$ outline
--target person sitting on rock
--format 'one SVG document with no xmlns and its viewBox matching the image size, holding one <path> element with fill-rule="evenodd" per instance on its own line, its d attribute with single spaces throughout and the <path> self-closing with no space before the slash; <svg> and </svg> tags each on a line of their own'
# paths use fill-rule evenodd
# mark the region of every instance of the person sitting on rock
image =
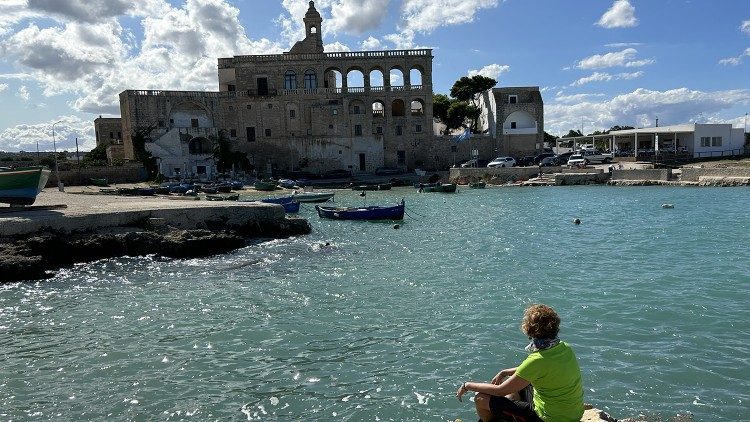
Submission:
<svg viewBox="0 0 750 422">
<path fill-rule="evenodd" d="M 501 370 L 489 383 L 465 382 L 459 387 L 456 395 L 460 402 L 461 397 L 470 390 L 476 392 L 475 405 L 480 420 L 485 422 L 497 420 L 504 421 L 523 420 L 527 422 L 567 422 L 580 421 L 584 411 L 582 378 L 580 368 L 572 348 L 558 338 L 560 319 L 556 312 L 549 306 L 541 304 L 533 304 L 525 309 L 521 328 L 531 341 L 526 349 L 530 354 L 518 367 Z M 520 393 L 525 393 L 527 397 L 521 397 Z"/>
</svg>

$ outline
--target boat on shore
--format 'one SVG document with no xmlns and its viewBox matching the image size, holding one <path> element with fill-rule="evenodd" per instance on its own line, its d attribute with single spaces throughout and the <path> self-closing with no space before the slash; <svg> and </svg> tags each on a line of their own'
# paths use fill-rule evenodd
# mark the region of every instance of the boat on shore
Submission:
<svg viewBox="0 0 750 422">
<path fill-rule="evenodd" d="M 261 199 L 260 202 L 267 203 L 278 204 L 283 206 L 285 213 L 295 213 L 299 212 L 300 206 L 300 202 L 292 196 L 284 196 L 286 197 L 270 198 Z"/>
<path fill-rule="evenodd" d="M 255 190 L 264 191 L 272 191 L 276 189 L 277 187 L 277 182 L 273 180 L 263 180 L 259 181 L 255 181 L 254 186 Z"/>
<path fill-rule="evenodd" d="M 13 169 L 0 167 L 0 202 L 9 204 L 12 206 L 28 206 L 34 203 L 37 196 L 42 190 L 46 184 L 51 173 L 51 171 L 43 167 L 25 167 Z"/>
<path fill-rule="evenodd" d="M 334 198 L 335 192 L 301 192 L 295 191 L 292 195 L 296 201 L 306 203 L 316 203 L 325 202 Z"/>
<path fill-rule="evenodd" d="M 343 220 L 403 220 L 405 209 L 405 201 L 402 199 L 401 203 L 394 206 L 378 206 L 378 205 L 358 207 L 329 207 L 316 205 L 316 210 L 320 218 L 336 219 Z"/>
<path fill-rule="evenodd" d="M 480 182 L 473 182 L 469 183 L 469 188 L 474 189 L 483 189 L 486 187 L 486 183 L 482 181 L 478 181 Z"/>
</svg>

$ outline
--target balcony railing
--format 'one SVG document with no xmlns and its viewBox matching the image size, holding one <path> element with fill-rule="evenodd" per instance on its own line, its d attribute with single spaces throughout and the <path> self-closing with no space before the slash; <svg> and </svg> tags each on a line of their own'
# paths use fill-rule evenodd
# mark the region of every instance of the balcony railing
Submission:
<svg viewBox="0 0 750 422">
<path fill-rule="evenodd" d="M 221 69 L 230 68 L 239 63 L 274 61 L 294 61 L 317 60 L 348 60 L 355 59 L 360 61 L 364 59 L 378 60 L 391 57 L 428 57 L 432 56 L 432 49 L 416 49 L 412 50 L 395 50 L 373 51 L 343 52 L 291 54 L 290 53 L 276 54 L 235 56 L 231 58 L 218 58 L 218 67 Z"/>
</svg>

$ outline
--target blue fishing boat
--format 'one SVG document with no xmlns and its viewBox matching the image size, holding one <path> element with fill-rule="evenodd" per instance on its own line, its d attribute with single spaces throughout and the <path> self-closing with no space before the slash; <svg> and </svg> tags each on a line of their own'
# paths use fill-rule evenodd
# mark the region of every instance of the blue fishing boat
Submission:
<svg viewBox="0 0 750 422">
<path fill-rule="evenodd" d="M 282 205 L 286 213 L 295 213 L 299 212 L 300 206 L 300 202 L 291 196 L 285 196 L 287 197 L 267 198 L 260 200 L 260 202 L 278 204 Z"/>
<path fill-rule="evenodd" d="M 0 167 L 0 202 L 9 204 L 12 206 L 19 206 L 32 205 L 35 201 L 36 197 L 42 190 L 46 184 L 51 172 L 43 167 L 26 167 L 13 169 Z"/>
<path fill-rule="evenodd" d="M 347 207 L 336 207 L 316 206 L 319 217 L 324 218 L 346 220 L 402 220 L 404 216 L 405 206 L 405 202 L 403 198 L 400 204 L 393 206 L 379 206 Z"/>
</svg>

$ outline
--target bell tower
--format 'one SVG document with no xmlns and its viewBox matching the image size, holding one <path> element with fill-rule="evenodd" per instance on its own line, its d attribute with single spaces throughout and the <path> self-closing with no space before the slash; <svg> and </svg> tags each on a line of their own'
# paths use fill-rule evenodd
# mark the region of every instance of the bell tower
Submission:
<svg viewBox="0 0 750 422">
<path fill-rule="evenodd" d="M 289 52 L 291 53 L 323 53 L 322 32 L 322 19 L 319 13 L 314 6 L 314 1 L 309 1 L 309 7 L 303 19 L 305 25 L 306 35 L 305 39 L 296 43 Z"/>
</svg>

